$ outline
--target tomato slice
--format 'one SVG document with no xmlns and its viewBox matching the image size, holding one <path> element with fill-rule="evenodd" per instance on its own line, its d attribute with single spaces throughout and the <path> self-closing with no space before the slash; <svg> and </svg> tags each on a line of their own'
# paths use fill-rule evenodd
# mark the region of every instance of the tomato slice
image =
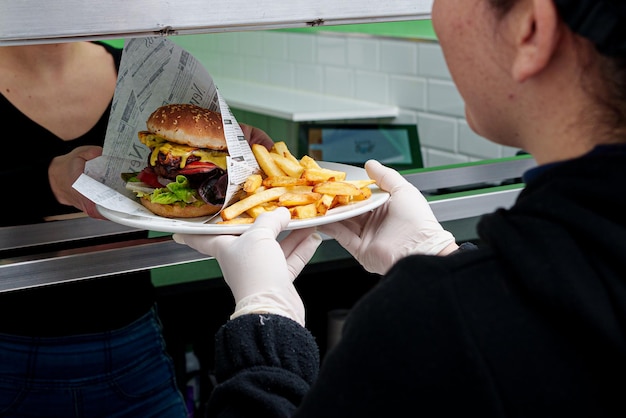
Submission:
<svg viewBox="0 0 626 418">
<path fill-rule="evenodd" d="M 142 182 L 153 188 L 160 188 L 164 187 L 158 180 L 157 174 L 152 170 L 148 168 L 144 168 L 136 177 Z"/>
<path fill-rule="evenodd" d="M 185 168 L 181 168 L 178 173 L 184 175 L 191 175 L 205 173 L 209 172 L 213 170 L 217 167 L 214 163 L 208 162 L 195 161 L 190 163 L 186 164 Z"/>
</svg>

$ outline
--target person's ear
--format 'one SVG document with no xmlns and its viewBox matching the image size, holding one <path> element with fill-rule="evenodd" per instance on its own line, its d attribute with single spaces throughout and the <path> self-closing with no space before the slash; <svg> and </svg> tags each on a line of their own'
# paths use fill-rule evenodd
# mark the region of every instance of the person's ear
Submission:
<svg viewBox="0 0 626 418">
<path fill-rule="evenodd" d="M 554 54 L 559 38 L 559 19 L 558 12 L 552 0 L 529 0 L 530 7 L 526 8 L 519 16 L 516 37 L 516 52 L 512 68 L 514 80 L 522 82 L 532 77 L 544 69 Z"/>
</svg>

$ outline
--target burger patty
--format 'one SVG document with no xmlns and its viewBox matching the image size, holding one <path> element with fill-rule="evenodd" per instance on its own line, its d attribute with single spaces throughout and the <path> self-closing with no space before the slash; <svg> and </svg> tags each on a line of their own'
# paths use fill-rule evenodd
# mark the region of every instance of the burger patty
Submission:
<svg viewBox="0 0 626 418">
<path fill-rule="evenodd" d="M 157 159 L 153 168 L 157 175 L 168 179 L 175 180 L 177 175 L 181 174 L 181 170 L 180 166 L 182 159 L 181 157 L 176 157 L 169 153 L 168 154 L 158 153 Z M 200 158 L 191 154 L 187 159 L 187 165 L 200 160 Z"/>
<path fill-rule="evenodd" d="M 213 204 L 223 204 L 225 199 L 228 182 L 228 177 L 225 170 L 213 164 L 203 163 L 200 168 L 195 169 L 193 163 L 201 161 L 199 157 L 193 155 L 188 157 L 185 170 L 180 168 L 181 158 L 167 154 L 159 153 L 155 165 L 151 168 L 157 176 L 171 180 L 175 180 L 177 175 L 183 175 L 188 179 L 191 186 L 197 189 L 200 196 L 205 202 Z"/>
</svg>

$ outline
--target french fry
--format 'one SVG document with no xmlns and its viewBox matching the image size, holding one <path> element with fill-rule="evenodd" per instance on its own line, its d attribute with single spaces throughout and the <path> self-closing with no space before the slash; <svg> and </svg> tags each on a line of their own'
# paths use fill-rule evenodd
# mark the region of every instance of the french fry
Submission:
<svg viewBox="0 0 626 418">
<path fill-rule="evenodd" d="M 336 201 L 336 196 L 328 194 L 323 194 L 321 198 L 316 202 L 316 206 L 318 214 L 321 215 L 325 215 L 327 211 L 333 207 Z"/>
<path fill-rule="evenodd" d="M 287 187 L 287 191 L 293 193 L 308 193 L 312 192 L 313 186 L 305 185 L 295 185 L 297 186 L 293 186 Z"/>
<path fill-rule="evenodd" d="M 252 193 L 256 191 L 260 186 L 262 186 L 263 179 L 261 175 L 259 174 L 253 174 L 249 176 L 248 176 L 243 185 L 243 190 L 247 193 Z"/>
<path fill-rule="evenodd" d="M 222 220 L 230 220 L 240 215 L 253 207 L 263 203 L 278 199 L 283 193 L 287 192 L 288 189 L 284 187 L 272 187 L 274 188 L 269 188 L 261 192 L 249 195 L 227 207 L 222 210 L 221 214 Z"/>
<path fill-rule="evenodd" d="M 301 177 L 312 183 L 317 183 L 327 181 L 333 179 L 336 181 L 341 181 L 345 179 L 346 173 L 344 172 L 322 168 L 317 169 L 315 168 L 309 168 L 304 170 Z"/>
<path fill-rule="evenodd" d="M 274 176 L 272 177 L 268 177 L 263 180 L 263 185 L 266 187 L 282 187 L 303 185 L 307 185 L 309 183 L 304 179 L 295 177 L 285 176 Z"/>
<path fill-rule="evenodd" d="M 275 176 L 283 176 L 287 174 L 284 171 L 278 167 L 274 160 L 265 146 L 258 144 L 252 144 L 252 150 L 256 160 L 260 167 L 266 175 L 270 177 Z"/>
<path fill-rule="evenodd" d="M 304 155 L 300 160 L 300 164 L 306 169 L 321 169 L 321 167 L 314 159 L 307 155 Z"/>
<path fill-rule="evenodd" d="M 289 176 L 292 177 L 299 178 L 302 174 L 305 168 L 301 166 L 297 160 L 294 161 L 285 156 L 274 153 L 270 153 L 270 155 L 274 160 L 277 166 Z"/>
<path fill-rule="evenodd" d="M 279 207 L 278 203 L 275 201 L 270 201 L 272 202 L 267 202 L 253 207 L 247 210 L 245 213 L 251 217 L 254 218 L 258 217 L 261 213 L 272 211 Z"/>
<path fill-rule="evenodd" d="M 305 205 L 317 202 L 321 198 L 322 194 L 312 192 L 306 193 L 299 193 L 287 192 L 280 196 L 277 203 L 281 206 L 289 207 L 296 206 Z"/>
<path fill-rule="evenodd" d="M 221 212 L 222 220 L 218 224 L 241 224 L 252 223 L 261 214 L 283 206 L 288 208 L 292 219 L 305 219 L 324 215 L 333 208 L 370 198 L 372 194 L 370 186 L 376 182 L 370 179 L 356 180 L 346 180 L 346 172 L 321 167 L 314 159 L 307 155 L 298 160 L 289 150 L 283 141 L 275 143 L 270 151 L 257 143 L 251 146 L 262 172 L 248 177 L 243 184 L 240 200 L 225 208 Z"/>
<path fill-rule="evenodd" d="M 358 190 L 360 190 L 360 194 L 353 196 L 352 195 L 352 200 L 355 201 L 360 201 L 365 200 L 371 197 L 372 193 L 371 189 L 368 187 L 363 187 Z"/>
<path fill-rule="evenodd" d="M 317 209 L 315 203 L 310 203 L 312 204 L 296 206 L 289 208 L 292 219 L 302 219 L 313 218 L 317 216 Z"/>
<path fill-rule="evenodd" d="M 317 193 L 335 195 L 344 195 L 353 196 L 361 194 L 361 190 L 352 184 L 340 181 L 325 181 L 315 185 L 312 190 Z"/>
<path fill-rule="evenodd" d="M 347 195 L 337 195 L 335 196 L 336 200 L 336 206 L 340 206 L 349 204 L 352 201 L 351 196 Z"/>
<path fill-rule="evenodd" d="M 295 158 L 288 148 L 285 142 L 281 141 L 274 143 L 271 152 L 273 152 L 286 158 L 299 165 L 300 165 L 300 163 L 297 158 Z"/>
</svg>

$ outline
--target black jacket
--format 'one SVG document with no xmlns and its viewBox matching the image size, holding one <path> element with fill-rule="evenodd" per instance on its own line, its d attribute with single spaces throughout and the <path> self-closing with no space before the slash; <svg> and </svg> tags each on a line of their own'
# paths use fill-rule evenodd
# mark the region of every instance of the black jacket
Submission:
<svg viewBox="0 0 626 418">
<path fill-rule="evenodd" d="M 262 323 L 252 314 L 229 322 L 217 334 L 217 374 L 223 382 L 213 393 L 210 416 L 231 417 L 247 416 L 348 417 L 584 417 L 625 416 L 626 406 L 621 400 L 626 386 L 626 349 L 624 328 L 626 321 L 626 146 L 600 147 L 585 157 L 529 172 L 526 186 L 513 207 L 483 217 L 477 229 L 482 242 L 479 250 L 460 252 L 447 257 L 411 256 L 399 261 L 378 286 L 354 307 L 344 326 L 341 342 L 330 352 L 316 377 L 317 350 L 310 334 L 287 319 L 276 316 Z"/>
</svg>

